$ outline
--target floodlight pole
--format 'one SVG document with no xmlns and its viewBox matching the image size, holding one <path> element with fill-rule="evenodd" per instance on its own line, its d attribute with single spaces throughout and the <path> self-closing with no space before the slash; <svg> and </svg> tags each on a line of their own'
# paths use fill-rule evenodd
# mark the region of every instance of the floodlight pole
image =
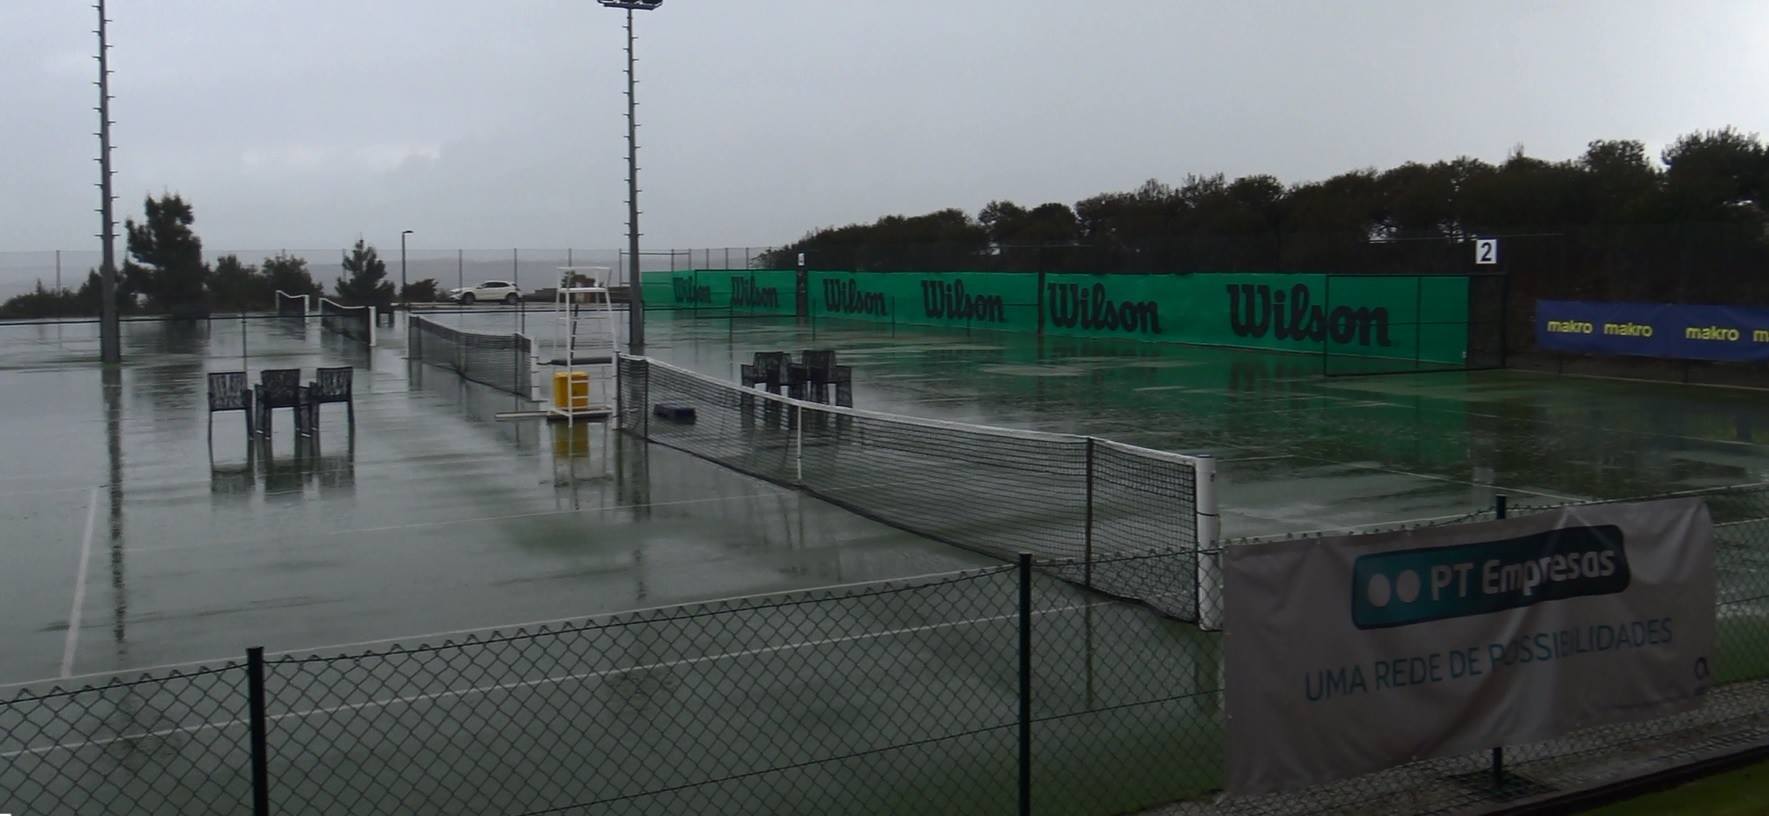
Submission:
<svg viewBox="0 0 1769 816">
<path fill-rule="evenodd" d="M 629 195 L 629 274 L 628 278 L 629 318 L 629 348 L 637 353 L 644 345 L 644 307 L 641 274 L 640 231 L 639 223 L 636 102 L 636 66 L 634 12 L 640 10 L 654 10 L 661 5 L 662 0 L 597 0 L 604 7 L 624 9 L 626 13 L 627 96 Z"/>
<path fill-rule="evenodd" d="M 630 6 L 626 8 L 627 70 L 629 197 L 629 255 L 632 266 L 629 281 L 629 348 L 637 354 L 644 343 L 642 269 L 639 223 L 637 146 L 636 139 L 636 63 L 634 25 L 634 9 Z"/>
<path fill-rule="evenodd" d="M 102 258 L 100 272 L 101 319 L 100 323 L 101 361 L 108 364 L 120 363 L 120 327 L 116 299 L 115 227 L 113 204 L 110 129 L 109 94 L 108 42 L 105 0 L 97 0 L 98 26 L 95 32 L 98 39 L 98 102 L 100 152 L 99 156 L 101 205 L 99 209 L 101 222 Z"/>
</svg>

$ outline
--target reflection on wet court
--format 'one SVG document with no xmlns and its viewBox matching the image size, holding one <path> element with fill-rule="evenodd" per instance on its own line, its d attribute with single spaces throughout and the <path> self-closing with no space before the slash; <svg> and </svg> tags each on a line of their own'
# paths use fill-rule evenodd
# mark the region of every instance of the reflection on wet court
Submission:
<svg viewBox="0 0 1769 816">
<path fill-rule="evenodd" d="M 396 329 L 372 351 L 289 320 L 124 323 L 125 366 L 107 371 L 97 365 L 95 324 L 0 326 L 0 456 L 14 465 L 1 477 L 0 636 L 11 646 L 0 660 L 0 683 L 232 657 L 255 645 L 282 652 L 902 576 L 999 563 L 878 524 L 803 495 L 597 426 L 496 419 L 529 404 L 439 369 L 407 364 Z M 1492 372 L 1325 378 L 1316 357 L 1123 342 L 941 332 L 888 332 L 868 324 L 801 324 L 790 319 L 700 320 L 660 313 L 650 323 L 649 355 L 729 380 L 754 352 L 833 347 L 855 371 L 856 404 L 863 408 L 993 425 L 1092 434 L 1149 447 L 1217 456 L 1226 537 L 1262 535 L 1452 516 L 1485 507 L 1501 492 L 1522 503 L 1648 494 L 1765 480 L 1769 412 L 1757 392 Z M 268 446 L 247 445 L 240 414 L 215 414 L 214 449 L 208 448 L 207 372 L 339 365 L 356 367 L 356 424 L 324 409 L 317 437 L 301 440 L 283 411 Z M 453 316 L 470 329 L 517 330 L 536 317 L 508 311 Z"/>
</svg>

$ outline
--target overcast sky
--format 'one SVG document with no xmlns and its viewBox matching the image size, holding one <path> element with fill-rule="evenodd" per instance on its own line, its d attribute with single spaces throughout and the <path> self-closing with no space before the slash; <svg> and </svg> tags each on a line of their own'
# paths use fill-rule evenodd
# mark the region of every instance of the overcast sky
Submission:
<svg viewBox="0 0 1769 816">
<path fill-rule="evenodd" d="M 1592 138 L 1642 138 L 1655 152 L 1678 133 L 1724 126 L 1769 131 L 1769 2 L 1733 2 L 1282 2 L 1159 0 L 672 0 L 639 18 L 644 227 L 649 248 L 771 244 L 794 239 L 810 228 L 1008 198 L 1027 205 L 1131 188 L 1150 176 L 1176 182 L 1188 173 L 1273 173 L 1289 183 L 1360 167 L 1468 155 L 1500 161 L 1515 144 L 1542 158 L 1571 158 Z M 622 15 L 584 0 L 111 0 L 119 212 L 138 216 L 144 194 L 179 191 L 195 203 L 199 231 L 209 248 L 333 248 L 363 236 L 386 248 L 408 227 L 423 248 L 620 247 L 625 222 Z M 0 250 L 95 248 L 93 14 L 84 0 L 0 0 Z"/>
</svg>

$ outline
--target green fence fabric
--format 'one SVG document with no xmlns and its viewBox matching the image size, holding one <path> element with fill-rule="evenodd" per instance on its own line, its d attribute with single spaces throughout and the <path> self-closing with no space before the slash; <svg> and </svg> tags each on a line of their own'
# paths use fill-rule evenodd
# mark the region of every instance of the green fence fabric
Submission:
<svg viewBox="0 0 1769 816">
<path fill-rule="evenodd" d="M 1466 277 L 1334 276 L 1307 273 L 1265 274 L 1107 275 L 1065 273 L 1045 275 L 1046 335 L 1122 338 L 1289 351 L 1310 351 L 1343 356 L 1388 358 L 1461 364 L 1467 349 L 1468 302 Z"/>
<path fill-rule="evenodd" d="M 698 310 L 738 314 L 774 314 L 791 316 L 796 314 L 796 272 L 791 270 L 684 270 L 673 272 L 647 272 L 642 280 L 647 308 L 682 310 Z"/>
<path fill-rule="evenodd" d="M 938 273 L 811 271 L 806 273 L 809 316 L 812 320 L 858 320 L 909 326 L 933 326 L 1087 338 L 1113 338 L 1323 354 L 1330 369 L 1379 370 L 1393 362 L 1397 370 L 1425 363 L 1462 366 L 1469 348 L 1469 279 L 1463 276 L 1329 275 L 1314 273 L 1239 273 L 1151 275 L 1011 272 L 944 272 Z M 647 307 L 745 314 L 796 315 L 796 272 L 788 270 L 693 270 L 644 276 Z"/>
<path fill-rule="evenodd" d="M 1037 273 L 989 272 L 919 273 L 861 272 L 811 272 L 809 284 L 810 309 L 812 318 L 857 319 L 908 325 L 920 325 L 1035 333 L 1038 327 Z"/>
</svg>

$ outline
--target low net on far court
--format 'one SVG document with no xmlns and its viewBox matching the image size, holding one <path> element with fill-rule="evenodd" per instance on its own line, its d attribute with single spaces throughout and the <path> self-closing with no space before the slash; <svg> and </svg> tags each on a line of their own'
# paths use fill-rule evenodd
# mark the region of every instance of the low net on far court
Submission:
<svg viewBox="0 0 1769 816">
<path fill-rule="evenodd" d="M 446 325 L 426 317 L 411 315 L 407 325 L 407 354 L 412 361 L 453 370 L 463 377 L 533 401 L 539 401 L 540 376 L 536 345 L 533 339 L 522 333 L 493 333 L 469 331 Z"/>
<path fill-rule="evenodd" d="M 1221 627 L 1216 544 L 1219 530 L 1212 459 L 1140 448 L 1091 437 L 1018 430 L 887 414 L 796 400 L 742 387 L 648 358 L 621 356 L 619 410 L 622 428 L 646 439 L 781 484 L 790 485 L 859 514 L 937 541 L 1004 558 L 1030 552 L 1046 572 L 1110 595 L 1140 601 L 1173 616 L 1213 629 Z M 1141 560 L 1138 555 L 1183 555 Z"/>
<path fill-rule="evenodd" d="M 305 319 L 311 311 L 311 296 L 307 294 L 292 294 L 277 289 L 275 296 L 276 314 L 280 317 L 297 317 Z"/>
<path fill-rule="evenodd" d="M 371 346 L 376 345 L 376 318 L 374 306 L 345 306 L 323 296 L 319 301 L 322 330 Z"/>
</svg>

